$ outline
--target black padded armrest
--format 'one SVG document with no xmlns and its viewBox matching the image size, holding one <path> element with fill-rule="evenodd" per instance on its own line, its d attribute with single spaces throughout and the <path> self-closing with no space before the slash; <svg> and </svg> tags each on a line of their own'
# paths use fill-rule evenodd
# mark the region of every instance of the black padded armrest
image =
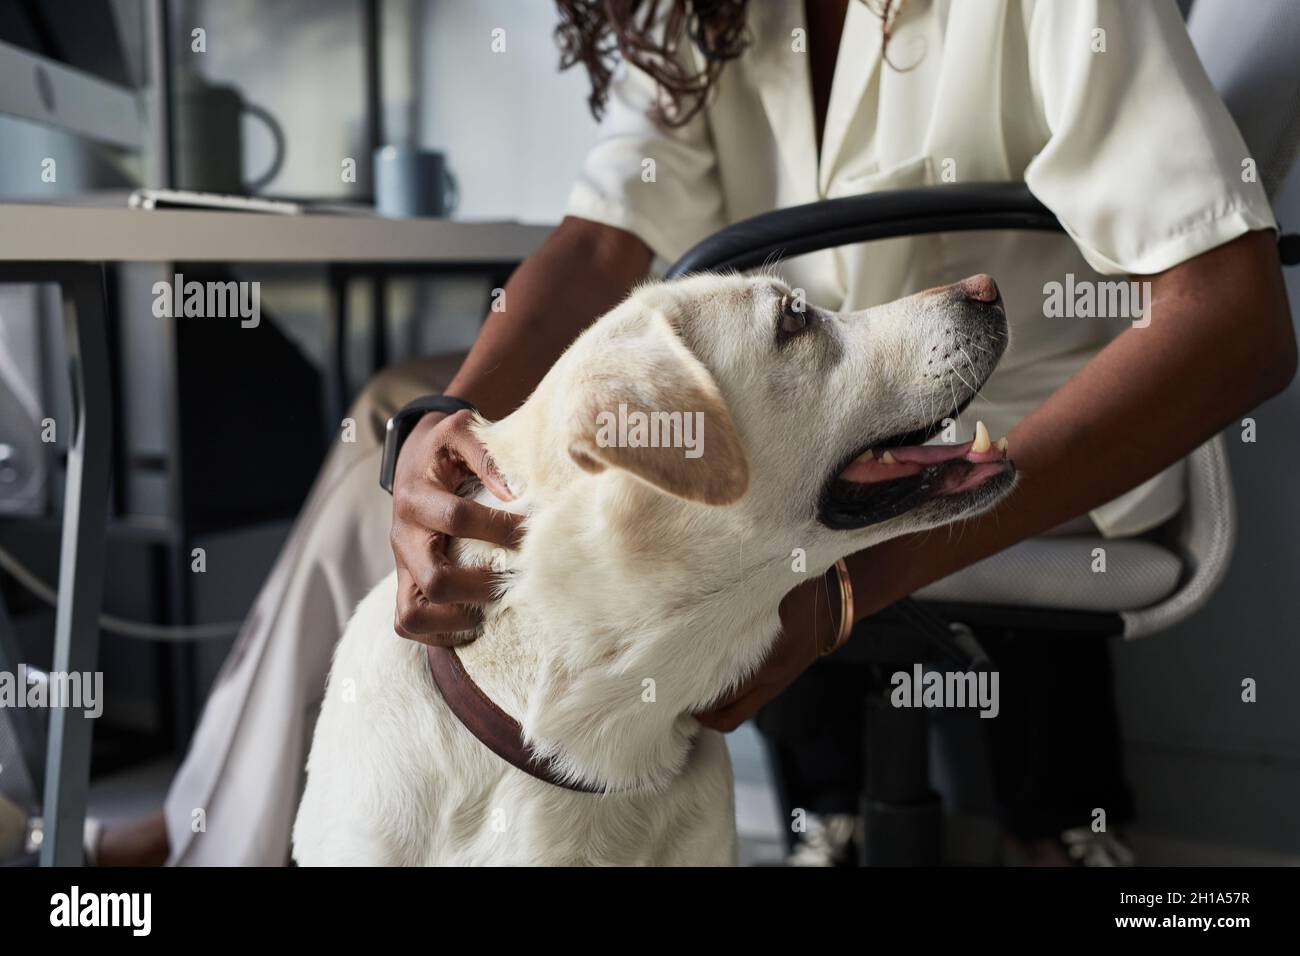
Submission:
<svg viewBox="0 0 1300 956">
<path fill-rule="evenodd" d="M 696 244 L 669 269 L 665 278 L 675 278 L 694 271 L 736 269 L 742 271 L 793 256 L 866 241 L 939 232 L 1010 229 L 1019 230 L 1062 231 L 1058 219 L 1019 182 L 990 182 L 888 191 L 840 198 L 780 209 L 738 222 Z"/>
</svg>

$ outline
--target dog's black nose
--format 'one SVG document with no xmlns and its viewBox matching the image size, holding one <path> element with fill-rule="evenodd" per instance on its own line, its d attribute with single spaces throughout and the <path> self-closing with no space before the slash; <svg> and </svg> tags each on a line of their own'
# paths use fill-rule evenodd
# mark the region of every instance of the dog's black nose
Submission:
<svg viewBox="0 0 1300 956">
<path fill-rule="evenodd" d="M 980 303 L 991 304 L 997 302 L 1000 297 L 1000 292 L 993 278 L 986 274 L 977 274 L 959 281 L 957 285 L 959 290 L 969 299 Z"/>
</svg>

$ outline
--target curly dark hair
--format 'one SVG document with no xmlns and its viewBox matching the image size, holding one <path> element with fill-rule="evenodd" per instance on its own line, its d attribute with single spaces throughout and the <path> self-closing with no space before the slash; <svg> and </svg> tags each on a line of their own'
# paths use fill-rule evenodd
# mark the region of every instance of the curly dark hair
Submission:
<svg viewBox="0 0 1300 956">
<path fill-rule="evenodd" d="M 561 70 L 583 64 L 592 85 L 587 104 L 598 120 L 603 114 L 613 73 L 620 58 L 642 70 L 655 81 L 659 94 L 653 118 L 669 127 L 683 126 L 705 106 L 708 96 L 724 66 L 744 53 L 752 39 L 745 23 L 749 0 L 557 0 L 561 20 L 554 33 L 561 52 Z M 905 0 L 862 0 L 882 21 L 882 51 L 887 50 L 893 15 Z M 686 69 L 679 55 L 683 35 L 698 48 L 705 65 L 698 73 Z M 654 29 L 663 9 L 663 36 Z"/>
</svg>

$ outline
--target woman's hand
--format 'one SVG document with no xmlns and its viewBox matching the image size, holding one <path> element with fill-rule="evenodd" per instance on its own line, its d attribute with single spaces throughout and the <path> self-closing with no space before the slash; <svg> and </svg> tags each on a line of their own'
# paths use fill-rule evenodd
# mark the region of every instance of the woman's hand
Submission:
<svg viewBox="0 0 1300 956">
<path fill-rule="evenodd" d="M 782 632 L 759 670 L 729 698 L 708 712 L 695 715 L 705 726 L 724 732 L 730 732 L 752 717 L 768 702 L 777 696 L 817 659 L 820 648 L 827 646 L 837 633 L 839 620 L 838 597 L 832 599 L 824 577 L 804 584 L 787 594 L 780 606 Z"/>
<path fill-rule="evenodd" d="M 480 617 L 478 606 L 493 597 L 494 576 L 489 568 L 457 566 L 448 556 L 447 547 L 450 537 L 472 538 L 507 547 L 513 546 L 522 517 L 456 496 L 455 490 L 467 479 L 476 475 L 488 490 L 505 502 L 514 498 L 481 442 L 470 432 L 471 414 L 464 410 L 445 417 L 440 412 L 425 415 L 410 434 L 399 455 L 393 480 L 393 515 L 390 540 L 396 563 L 398 588 L 394 627 L 399 635 L 422 643 L 449 646 L 464 642 Z"/>
</svg>

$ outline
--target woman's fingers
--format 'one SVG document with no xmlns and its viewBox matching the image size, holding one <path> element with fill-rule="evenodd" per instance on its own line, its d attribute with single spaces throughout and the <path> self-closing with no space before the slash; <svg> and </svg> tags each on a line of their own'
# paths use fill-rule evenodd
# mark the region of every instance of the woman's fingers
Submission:
<svg viewBox="0 0 1300 956">
<path fill-rule="evenodd" d="M 723 706 L 702 714 L 696 714 L 697 720 L 706 727 L 724 733 L 729 733 L 735 730 L 754 715 L 761 708 L 763 701 L 757 700 L 750 702 L 748 694 Z"/>
<path fill-rule="evenodd" d="M 397 566 L 407 574 L 426 600 L 433 604 L 456 603 L 484 603 L 494 598 L 496 576 L 490 568 L 460 566 L 451 561 L 445 553 L 445 536 L 431 534 L 413 523 L 398 523 L 393 526 L 390 540 Z"/>
<path fill-rule="evenodd" d="M 511 548 L 516 544 L 522 516 L 490 507 L 471 500 L 459 497 L 429 479 L 415 485 L 409 482 L 400 489 L 394 489 L 394 528 L 401 524 L 416 525 L 426 533 L 437 532 L 450 537 L 469 538 Z"/>
<path fill-rule="evenodd" d="M 460 412 L 442 419 L 425 418 L 410 435 L 394 477 L 391 541 L 399 582 L 393 629 L 402 637 L 433 645 L 453 646 L 470 640 L 481 618 L 481 605 L 495 598 L 497 579 L 491 568 L 458 566 L 447 556 L 447 544 L 453 538 L 473 539 L 504 547 L 515 546 L 523 517 L 456 496 L 455 489 L 473 473 L 491 492 L 504 501 L 514 497 L 484 447 L 470 429 L 473 419 L 469 412 Z"/>
<path fill-rule="evenodd" d="M 445 448 L 470 472 L 477 476 L 496 497 L 503 501 L 512 501 L 515 496 L 493 461 L 485 446 L 470 429 L 474 417 L 467 411 L 460 411 L 448 417 L 439 427 L 445 436 Z"/>
<path fill-rule="evenodd" d="M 469 640 L 482 615 L 475 606 L 460 604 L 432 604 L 424 597 L 409 572 L 399 566 L 397 573 L 398 590 L 393 630 L 401 637 L 436 646 L 456 646 Z"/>
</svg>

